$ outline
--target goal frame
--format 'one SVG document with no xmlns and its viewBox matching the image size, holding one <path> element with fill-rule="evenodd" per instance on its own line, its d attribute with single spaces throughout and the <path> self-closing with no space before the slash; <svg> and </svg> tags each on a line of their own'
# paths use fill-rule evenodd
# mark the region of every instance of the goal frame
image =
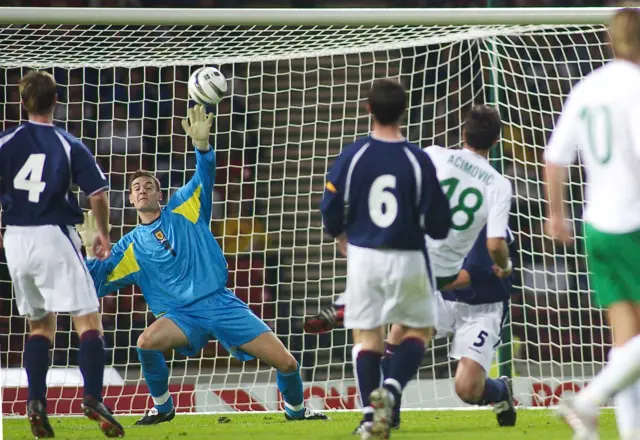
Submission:
<svg viewBox="0 0 640 440">
<path fill-rule="evenodd" d="M 126 8 L 126 14 L 122 8 L 0 7 L 0 24 L 7 25 L 141 25 L 198 26 L 232 25 L 239 26 L 349 26 L 371 27 L 380 26 L 430 26 L 517 25 L 605 25 L 619 7 L 565 8 L 518 8 L 516 15 L 513 8 L 439 8 L 435 9 L 415 8 L 400 9 L 378 8 L 366 8 L 286 9 L 282 8 L 218 9 Z M 501 375 L 511 376 L 512 359 L 510 326 L 507 322 L 504 338 L 498 356 Z M 492 99 L 495 104 L 499 103 L 500 61 L 492 57 L 491 64 Z"/>
<path fill-rule="evenodd" d="M 592 25 L 605 24 L 618 8 L 611 7 L 563 8 L 519 8 L 515 15 L 512 8 L 439 8 L 435 9 L 419 8 L 394 9 L 382 8 L 366 8 L 286 9 L 282 8 L 228 9 L 126 8 L 126 14 L 122 8 L 16 7 L 0 7 L 0 24 L 85 25 L 258 25 L 343 26 L 440 25 Z"/>
</svg>

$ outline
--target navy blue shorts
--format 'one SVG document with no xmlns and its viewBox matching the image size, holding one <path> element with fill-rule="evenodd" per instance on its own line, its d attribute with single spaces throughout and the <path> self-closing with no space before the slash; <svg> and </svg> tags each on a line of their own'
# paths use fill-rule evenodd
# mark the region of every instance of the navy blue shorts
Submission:
<svg viewBox="0 0 640 440">
<path fill-rule="evenodd" d="M 176 348 L 177 353 L 187 356 L 193 356 L 200 352 L 209 341 L 215 338 L 238 360 L 247 361 L 254 358 L 238 349 L 239 347 L 251 341 L 260 335 L 271 330 L 262 320 L 255 315 L 251 309 L 230 290 L 224 289 L 185 307 L 167 313 L 162 316 L 171 320 L 184 332 L 189 342 L 188 346 Z"/>
</svg>

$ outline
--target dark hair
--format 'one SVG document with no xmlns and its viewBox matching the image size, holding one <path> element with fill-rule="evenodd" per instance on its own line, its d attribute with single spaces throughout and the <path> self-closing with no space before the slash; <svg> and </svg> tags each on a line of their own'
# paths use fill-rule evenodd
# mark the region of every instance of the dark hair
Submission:
<svg viewBox="0 0 640 440">
<path fill-rule="evenodd" d="M 129 190 L 132 191 L 132 187 L 133 183 L 137 178 L 142 177 L 146 177 L 150 178 L 154 181 L 156 188 L 157 192 L 161 190 L 161 186 L 159 181 L 154 174 L 148 171 L 144 170 L 136 170 L 132 175 L 129 181 Z"/>
<path fill-rule="evenodd" d="M 19 89 L 22 101 L 25 108 L 29 114 L 40 115 L 48 115 L 52 112 L 56 103 L 57 95 L 57 88 L 55 80 L 53 76 L 47 72 L 34 70 L 29 72 L 20 80 Z"/>
<path fill-rule="evenodd" d="M 464 122 L 464 139 L 467 145 L 475 149 L 486 150 L 490 149 L 498 140 L 500 136 L 502 125 L 500 115 L 496 108 L 488 105 L 474 105 L 467 115 Z"/>
<path fill-rule="evenodd" d="M 374 81 L 368 96 L 368 101 L 371 113 L 377 122 L 383 125 L 392 125 L 398 123 L 401 119 L 406 109 L 407 103 L 406 91 L 403 85 L 395 80 L 387 79 L 380 79 Z"/>
</svg>

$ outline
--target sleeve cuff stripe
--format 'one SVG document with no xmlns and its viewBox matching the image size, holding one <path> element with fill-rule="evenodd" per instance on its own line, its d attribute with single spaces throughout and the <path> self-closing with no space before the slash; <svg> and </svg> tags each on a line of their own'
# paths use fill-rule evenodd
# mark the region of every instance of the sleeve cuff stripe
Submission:
<svg viewBox="0 0 640 440">
<path fill-rule="evenodd" d="M 90 197 L 99 193 L 106 191 L 108 191 L 109 187 L 108 185 L 103 187 L 102 187 L 98 189 L 87 195 L 87 197 Z"/>
</svg>

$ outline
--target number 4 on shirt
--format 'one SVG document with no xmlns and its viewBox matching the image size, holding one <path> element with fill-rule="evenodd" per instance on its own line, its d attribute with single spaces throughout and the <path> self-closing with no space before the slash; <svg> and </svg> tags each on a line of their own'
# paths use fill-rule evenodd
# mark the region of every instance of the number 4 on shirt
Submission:
<svg viewBox="0 0 640 440">
<path fill-rule="evenodd" d="M 42 181 L 42 176 L 46 157 L 45 154 L 37 153 L 39 154 L 31 154 L 14 178 L 13 185 L 15 189 L 20 190 L 28 191 L 28 201 L 34 203 L 38 203 L 40 199 L 40 195 L 45 189 L 46 183 Z"/>
</svg>

